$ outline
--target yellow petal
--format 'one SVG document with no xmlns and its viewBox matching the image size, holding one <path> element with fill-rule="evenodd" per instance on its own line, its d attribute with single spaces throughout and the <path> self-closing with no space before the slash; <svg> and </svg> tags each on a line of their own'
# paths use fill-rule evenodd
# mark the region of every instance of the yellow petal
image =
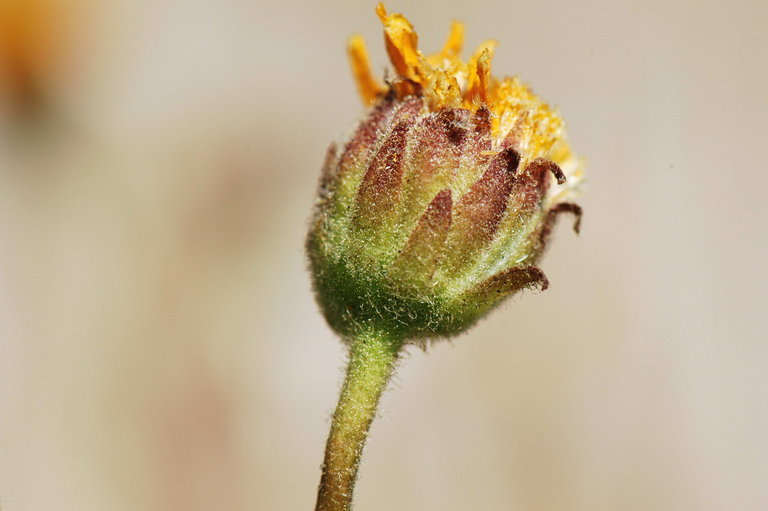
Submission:
<svg viewBox="0 0 768 511">
<path fill-rule="evenodd" d="M 364 104 L 370 104 L 380 95 L 384 92 L 384 88 L 373 76 L 371 69 L 370 61 L 364 40 L 361 36 L 355 35 L 350 38 L 348 44 L 348 53 L 352 70 L 359 92 Z"/>
<path fill-rule="evenodd" d="M 411 23 L 400 13 L 388 14 L 383 4 L 379 2 L 376 11 L 384 26 L 386 47 L 391 61 L 398 75 L 414 80 L 420 76 L 420 55 L 418 49 L 418 37 Z"/>
</svg>

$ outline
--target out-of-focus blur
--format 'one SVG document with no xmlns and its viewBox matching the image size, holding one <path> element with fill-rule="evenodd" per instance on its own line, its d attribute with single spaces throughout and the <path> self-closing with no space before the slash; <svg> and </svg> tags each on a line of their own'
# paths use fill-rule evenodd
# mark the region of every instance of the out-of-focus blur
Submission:
<svg viewBox="0 0 768 511">
<path fill-rule="evenodd" d="M 316 310 L 305 269 L 303 240 L 320 165 L 328 142 L 350 129 L 361 108 L 344 54 L 346 36 L 359 31 L 368 39 L 374 63 L 382 72 L 386 61 L 373 2 L 0 0 L 0 507 L 5 511 L 312 510 L 329 416 L 337 396 L 345 353 Z M 388 3 L 414 21 L 424 50 L 438 49 L 453 17 L 466 22 L 470 47 L 492 36 L 501 42 L 493 63 L 496 74 L 518 74 L 563 112 L 574 150 L 588 158 L 582 236 L 561 225 L 543 266 L 552 284 L 546 293 L 519 296 L 465 336 L 408 353 L 374 425 L 358 484 L 357 507 L 364 510 L 721 511 L 768 509 L 768 339 L 765 315 L 768 249 L 765 190 L 768 104 L 768 3 L 676 0 L 633 2 L 446 2 Z"/>
</svg>

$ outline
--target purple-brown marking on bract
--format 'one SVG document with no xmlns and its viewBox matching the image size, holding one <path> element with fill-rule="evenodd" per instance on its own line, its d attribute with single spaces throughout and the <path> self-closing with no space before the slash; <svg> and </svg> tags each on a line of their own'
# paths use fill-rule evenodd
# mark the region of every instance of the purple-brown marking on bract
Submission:
<svg viewBox="0 0 768 511">
<path fill-rule="evenodd" d="M 407 177 L 409 185 L 417 187 L 427 186 L 437 174 L 453 171 L 458 168 L 463 150 L 463 146 L 466 139 L 466 129 L 461 126 L 461 115 L 452 110 L 444 110 L 435 114 L 424 116 L 414 130 L 412 136 L 413 140 L 409 148 L 408 166 L 410 171 Z"/>
<path fill-rule="evenodd" d="M 519 154 L 513 148 L 499 152 L 490 163 L 486 171 L 461 198 L 456 207 L 453 222 L 449 235 L 446 258 L 447 272 L 452 273 L 466 266 L 468 259 L 491 242 L 507 207 L 511 190 L 515 180 L 515 173 L 520 160 Z"/>
<path fill-rule="evenodd" d="M 513 190 L 513 194 L 516 198 L 517 209 L 521 211 L 532 212 L 539 206 L 546 195 L 551 184 L 550 174 L 555 176 L 558 184 L 563 184 L 566 179 L 565 175 L 559 166 L 553 161 L 540 158 L 536 158 L 528 164 L 523 172 L 521 172 Z"/>
<path fill-rule="evenodd" d="M 506 209 L 509 197 L 515 178 L 515 174 L 520 158 L 518 153 L 512 149 L 507 149 L 499 153 L 489 165 L 488 169 L 479 180 L 474 183 L 470 189 L 460 200 L 456 209 L 456 217 L 454 230 L 457 236 L 463 239 L 462 243 L 471 245 L 481 242 L 486 242 L 491 240 Z"/>
<path fill-rule="evenodd" d="M 349 174 L 367 164 L 377 147 L 378 141 L 399 122 L 413 117 L 417 115 L 423 104 L 421 98 L 409 98 L 404 101 L 396 102 L 388 95 L 375 105 L 368 115 L 360 124 L 353 134 L 352 137 L 339 158 L 338 172 L 340 176 Z"/>
<path fill-rule="evenodd" d="M 401 199 L 403 158 L 407 140 L 407 133 L 411 126 L 410 122 L 402 121 L 396 125 L 386 137 L 383 143 L 371 160 L 360 185 L 356 199 L 356 208 L 355 220 L 360 227 L 369 227 L 380 222 L 392 212 Z"/>
<path fill-rule="evenodd" d="M 357 208 L 356 219 L 361 227 L 382 218 L 378 215 L 386 214 L 401 200 L 402 170 L 404 159 L 404 153 L 407 142 L 406 134 L 412 126 L 423 105 L 422 98 L 412 97 L 398 103 L 398 107 L 387 116 L 384 123 L 379 128 L 376 139 L 382 138 L 381 146 L 371 158 L 366 167 L 357 196 Z"/>
<path fill-rule="evenodd" d="M 491 129 L 491 114 L 490 110 L 486 106 L 482 106 L 475 112 L 473 120 L 474 127 L 474 131 L 481 134 L 486 135 L 490 133 Z"/>
<path fill-rule="evenodd" d="M 471 113 L 464 109 L 446 109 L 437 112 L 436 119 L 440 126 L 439 131 L 442 132 L 450 143 L 456 146 L 461 146 L 465 142 L 467 135 L 467 130 L 464 126 L 469 120 Z"/>
<path fill-rule="evenodd" d="M 336 143 L 332 143 L 327 150 L 318 183 L 318 190 L 315 208 L 315 216 L 321 216 L 327 213 L 327 209 L 330 203 L 331 198 L 335 190 L 338 183 L 338 176 L 335 171 L 338 152 Z"/>
<path fill-rule="evenodd" d="M 390 125 L 393 126 L 402 121 L 409 120 L 414 120 L 415 117 L 418 116 L 423 106 L 423 100 L 419 97 L 413 96 L 415 97 L 410 97 L 398 103 L 399 107 L 394 112 L 390 120 Z"/>
<path fill-rule="evenodd" d="M 514 202 L 516 211 L 520 213 L 527 214 L 533 213 L 539 206 L 542 200 L 545 196 L 550 185 L 550 169 L 545 160 L 538 158 L 528 164 L 523 171 L 519 173 L 512 193 L 515 198 Z"/>
<path fill-rule="evenodd" d="M 549 282 L 543 271 L 535 266 L 525 266 L 523 267 L 512 267 L 495 274 L 474 286 L 463 294 L 462 299 L 471 303 L 480 303 L 491 304 L 500 302 L 502 299 L 523 289 L 538 286 L 542 292 L 549 287 Z"/>
<path fill-rule="evenodd" d="M 410 284 L 427 284 L 432 276 L 439 260 L 443 256 L 445 242 L 451 225 L 452 217 L 452 197 L 450 189 L 444 189 L 437 194 L 427 207 L 410 236 L 404 248 L 395 261 L 390 272 L 396 273 Z"/>
<path fill-rule="evenodd" d="M 491 134 L 491 128 L 490 111 L 485 107 L 481 107 L 475 113 L 468 122 L 473 128 L 468 134 L 467 139 L 464 144 L 462 158 L 467 164 L 466 168 L 480 168 L 488 164 L 489 159 L 488 153 L 493 149 L 493 142 Z"/>
<path fill-rule="evenodd" d="M 359 125 L 354 132 L 350 140 L 345 147 L 339 159 L 339 172 L 345 174 L 351 171 L 350 166 L 354 166 L 360 158 L 369 153 L 373 148 L 382 128 L 386 125 L 389 117 L 397 104 L 393 101 L 388 99 L 384 99 L 374 106 L 368 115 Z"/>
<path fill-rule="evenodd" d="M 327 150 L 322 167 L 318 185 L 319 189 L 319 194 L 321 198 L 326 198 L 332 191 L 335 184 L 334 175 L 334 171 L 337 154 L 337 143 L 331 143 Z"/>
<path fill-rule="evenodd" d="M 526 266 L 522 267 L 513 267 L 502 271 L 490 277 L 477 285 L 478 289 L 483 289 L 497 293 L 512 292 L 527 286 L 538 285 L 542 291 L 546 290 L 549 286 L 549 282 L 542 269 L 536 266 Z"/>
<path fill-rule="evenodd" d="M 533 161 L 546 167 L 546 169 L 554 175 L 558 184 L 561 185 L 566 182 L 566 176 L 565 174 L 557 163 L 551 160 L 547 160 L 539 158 Z"/>
</svg>

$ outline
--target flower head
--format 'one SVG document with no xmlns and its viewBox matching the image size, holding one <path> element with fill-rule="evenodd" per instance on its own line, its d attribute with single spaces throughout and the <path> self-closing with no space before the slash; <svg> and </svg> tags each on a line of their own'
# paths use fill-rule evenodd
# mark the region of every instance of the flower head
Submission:
<svg viewBox="0 0 768 511">
<path fill-rule="evenodd" d="M 536 265 L 543 253 L 557 216 L 564 211 L 576 215 L 576 231 L 582 210 L 570 201 L 581 179 L 581 162 L 570 153 L 560 116 L 516 78 L 495 78 L 490 71 L 496 41 L 483 42 L 468 61 L 460 59 L 464 26 L 454 21 L 446 44 L 438 53 L 426 56 L 419 51 L 417 33 L 402 14 L 389 14 L 381 3 L 376 11 L 384 27 L 385 43 L 396 76 L 385 84 L 373 77 L 364 41 L 356 35 L 349 40 L 349 55 L 362 100 L 370 108 L 348 138 L 330 146 L 322 172 L 319 194 L 307 244 L 318 299 L 331 326 L 345 335 L 367 326 L 380 326 L 411 340 L 459 333 L 508 296 L 525 287 L 547 288 L 547 279 Z"/>
</svg>

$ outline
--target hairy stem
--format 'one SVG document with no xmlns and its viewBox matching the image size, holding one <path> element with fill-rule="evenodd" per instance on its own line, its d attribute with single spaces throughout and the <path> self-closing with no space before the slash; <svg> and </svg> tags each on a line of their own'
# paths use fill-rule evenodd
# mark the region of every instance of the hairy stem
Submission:
<svg viewBox="0 0 768 511">
<path fill-rule="evenodd" d="M 334 414 L 329 437 L 327 441 L 321 479 L 318 492 L 316 511 L 347 511 L 351 509 L 353 492 L 363 448 L 382 393 L 390 379 L 402 345 L 402 339 L 380 332 L 364 331 L 351 340 L 348 368 L 337 407 Z"/>
</svg>

